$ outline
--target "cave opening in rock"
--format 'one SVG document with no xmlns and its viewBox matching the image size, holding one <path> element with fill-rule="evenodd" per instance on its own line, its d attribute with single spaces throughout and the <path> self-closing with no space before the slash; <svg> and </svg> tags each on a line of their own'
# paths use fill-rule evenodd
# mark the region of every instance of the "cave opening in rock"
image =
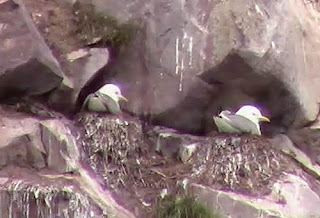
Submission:
<svg viewBox="0 0 320 218">
<path fill-rule="evenodd" d="M 271 124 L 265 124 L 267 132 L 280 132 L 290 127 L 293 123 L 297 113 L 298 105 L 295 98 L 284 82 L 277 77 L 275 72 L 271 72 L 258 70 L 238 54 L 234 53 L 230 53 L 218 66 L 203 73 L 199 76 L 202 80 L 211 85 L 217 87 L 217 92 L 211 100 L 207 113 L 211 114 L 216 114 L 223 109 L 228 109 L 234 111 L 238 110 L 243 104 L 252 104 L 257 106 L 272 120 Z"/>
<path fill-rule="evenodd" d="M 296 116 L 298 105 L 292 93 L 287 87 L 285 83 L 275 76 L 276 73 L 265 71 L 257 70 L 238 54 L 234 53 L 230 53 L 221 63 L 197 76 L 212 88 L 213 92 L 205 97 L 196 95 L 196 90 L 203 89 L 203 86 L 190 89 L 190 93 L 175 107 L 157 116 L 153 121 L 155 124 L 162 125 L 180 130 L 186 132 L 201 135 L 207 134 L 216 128 L 212 118 L 222 110 L 229 109 L 227 110 L 235 111 L 245 104 L 251 104 L 255 105 L 262 110 L 264 114 L 271 118 L 272 122 L 269 124 L 263 124 L 262 128 L 263 132 L 272 133 L 277 133 L 282 132 L 292 125 Z M 275 69 L 279 69 L 276 65 Z"/>
</svg>

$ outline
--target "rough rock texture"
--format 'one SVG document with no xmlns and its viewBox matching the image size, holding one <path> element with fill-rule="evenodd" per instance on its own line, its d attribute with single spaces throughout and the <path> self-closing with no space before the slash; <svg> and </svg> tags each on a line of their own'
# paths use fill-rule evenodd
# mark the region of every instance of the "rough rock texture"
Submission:
<svg viewBox="0 0 320 218">
<path fill-rule="evenodd" d="M 274 183 L 271 194 L 258 199 L 240 195 L 236 195 L 233 193 L 216 190 L 196 184 L 191 185 L 192 192 L 193 192 L 198 196 L 198 200 L 204 203 L 213 210 L 217 210 L 221 211 L 222 217 L 275 217 L 299 217 L 303 218 L 314 217 L 319 217 L 319 212 L 317 208 L 320 202 L 319 195 L 314 192 L 305 180 L 297 176 L 289 174 L 284 174 L 280 180 Z M 307 205 L 306 202 L 310 202 Z M 297 197 L 292 197 L 293 195 Z"/>
<path fill-rule="evenodd" d="M 120 56 L 119 66 L 115 70 L 120 73 L 113 79 L 122 82 L 125 92 L 131 100 L 126 109 L 138 114 L 152 114 L 157 123 L 193 132 L 201 132 L 209 124 L 202 120 L 209 119 L 222 108 L 228 108 L 237 109 L 241 104 L 249 102 L 259 104 L 269 113 L 274 124 L 287 128 L 292 125 L 300 126 L 316 118 L 318 112 L 319 92 L 319 80 L 318 71 L 320 62 L 317 53 L 319 46 L 318 15 L 316 9 L 316 1 L 290 1 L 282 0 L 273 3 L 260 0 L 248 0 L 235 3 L 231 1 L 154 1 L 146 2 L 142 0 L 129 4 L 125 1 L 112 1 L 92 0 L 98 10 L 114 16 L 123 21 L 130 20 L 138 20 L 144 32 L 125 53 Z M 202 84 L 198 79 L 204 80 Z"/>
<path fill-rule="evenodd" d="M 62 111 L 66 111 L 68 112 L 76 110 L 77 102 L 78 98 L 81 91 L 84 93 L 82 98 L 86 98 L 86 95 L 90 94 L 92 87 L 88 88 L 91 81 L 97 78 L 101 74 L 101 70 L 105 68 L 109 61 L 109 50 L 106 48 L 93 48 L 89 49 L 80 49 L 67 54 L 66 57 L 66 63 L 63 65 L 66 70 L 66 77 L 63 81 L 61 85 L 57 90 L 53 92 L 50 98 L 50 103 L 53 107 Z"/>
<path fill-rule="evenodd" d="M 76 171 L 75 166 L 68 162 L 71 159 L 73 163 L 79 161 L 80 155 L 78 150 L 76 141 L 71 132 L 67 127 L 67 123 L 64 123 L 60 120 L 56 120 L 50 119 L 52 120 L 40 121 L 41 139 L 44 145 L 47 156 L 47 161 L 48 168 L 56 171 L 60 173 L 71 172 Z"/>
<path fill-rule="evenodd" d="M 19 94 L 37 95 L 45 93 L 59 86 L 63 76 L 59 64 L 52 54 L 45 42 L 32 21 L 27 11 L 21 1 L 6 0 L 8 1 L 0 1 L 0 39 L 1 43 L 0 50 L 0 98 L 9 97 Z"/>
<path fill-rule="evenodd" d="M 258 103 L 272 119 L 272 125 L 262 129 L 276 133 L 285 131 L 288 126 L 298 126 L 314 118 L 317 111 L 318 94 L 316 85 L 319 81 L 315 73 L 318 67 L 316 20 L 311 19 L 317 15 L 315 2 L 305 3 L 296 0 L 271 2 L 247 0 L 242 2 L 218 1 L 167 2 L 163 1 L 135 1 L 130 4 L 124 1 L 93 1 L 99 9 L 119 17 L 119 20 L 136 20 L 141 29 L 130 47 L 118 52 L 118 62 L 112 70 L 103 71 L 110 58 L 108 48 L 95 48 L 78 50 L 81 46 L 77 40 L 72 11 L 63 0 L 25 0 L 33 20 L 58 58 L 67 76 L 60 74 L 59 66 L 33 24 L 25 9 L 9 0 L 0 1 L 0 55 L 4 56 L 5 63 L 0 62 L 0 67 L 5 74 L 25 83 L 9 81 L 8 84 L 17 85 L 16 90 L 9 90 L 11 95 L 16 95 L 13 91 L 40 94 L 48 91 L 62 83 L 59 90 L 40 99 L 57 106 L 73 108 L 77 99 L 94 90 L 98 84 L 107 81 L 121 84 L 121 89 L 131 102 L 125 109 L 148 119 L 141 119 L 124 114 L 120 116 L 109 115 L 102 113 L 78 113 L 68 117 L 50 109 L 33 97 L 17 98 L 0 107 L 0 213 L 10 217 L 153 217 L 164 192 L 170 195 L 196 194 L 198 200 L 216 210 L 224 217 L 319 217 L 320 175 L 317 123 L 310 128 L 292 129 L 284 134 L 274 134 L 272 138 L 236 134 L 230 135 L 212 132 L 208 134 L 190 135 L 185 131 L 201 133 L 212 130 L 212 115 L 222 108 L 233 109 L 244 103 Z M 13 57 L 8 49 L 13 44 L 26 53 L 13 52 Z M 28 83 L 32 89 L 22 87 L 30 78 L 39 85 Z M 178 128 L 174 129 L 153 125 L 150 121 Z M 18 61 L 11 72 L 7 66 Z M 30 63 L 32 67 L 32 76 L 27 74 Z"/>
<path fill-rule="evenodd" d="M 306 127 L 298 130 L 291 130 L 288 134 L 289 137 L 295 145 L 295 146 L 301 150 L 310 157 L 313 163 L 316 164 L 320 165 L 320 131 L 317 129 L 311 129 Z"/>
<path fill-rule="evenodd" d="M 255 199 L 252 199 L 252 201 L 245 197 L 241 198 L 241 196 L 235 195 L 231 193 L 216 190 L 196 184 L 192 184 L 191 188 L 194 193 L 197 197 L 198 200 L 206 205 L 213 211 L 219 210 L 220 211 L 225 211 L 225 213 L 222 213 L 222 217 L 254 217 L 258 218 L 263 217 L 271 218 L 280 217 L 275 211 L 269 210 L 266 208 L 260 207 L 254 204 Z"/>
<path fill-rule="evenodd" d="M 318 211 L 314 209 L 318 203 L 320 191 L 320 183 L 315 180 L 319 175 L 316 167 L 310 167 L 311 175 L 303 169 L 309 167 L 308 162 L 300 161 L 302 157 L 309 161 L 307 157 L 301 156 L 298 149 L 286 146 L 284 138 L 268 140 L 257 136 L 237 135 L 232 136 L 217 134 L 207 137 L 182 134 L 177 131 L 161 127 L 147 126 L 147 134 L 143 133 L 140 121 L 124 117 L 103 116 L 102 114 L 93 114 L 85 113 L 78 116 L 79 124 L 82 128 L 84 154 L 83 159 L 103 182 L 108 187 L 120 198 L 120 202 L 135 213 L 137 217 L 145 216 L 150 218 L 154 214 L 156 206 L 164 189 L 170 194 L 187 192 L 195 194 L 199 200 L 226 217 L 297 217 L 319 216 Z M 195 145 L 192 153 L 186 161 L 182 162 L 180 149 L 191 145 Z M 313 199 L 314 204 L 304 207 L 305 199 Z M 294 161 L 295 156 L 299 164 Z M 292 152 L 287 152 L 288 147 Z M 295 198 L 292 193 L 296 193 Z"/>
<path fill-rule="evenodd" d="M 1 159 L 1 165 L 2 167 L 12 163 L 16 163 L 24 165 L 30 165 L 35 168 L 38 169 L 44 168 L 46 164 L 43 155 L 45 152 L 44 147 L 42 143 L 40 134 L 40 130 L 37 119 L 20 114 L 16 113 L 7 113 L 1 109 L 1 131 L 0 135 L 1 153 L 0 151 Z"/>
<path fill-rule="evenodd" d="M 66 126 L 69 122 L 52 119 L 40 120 L 34 117 L 29 116 L 25 114 L 10 111 L 10 110 L 1 108 L 0 110 L 2 127 L 1 136 L 1 148 L 3 149 L 1 153 L 1 166 L 5 166 L 12 163 L 24 166 L 25 165 L 29 165 L 37 169 L 42 169 L 46 167 L 61 172 L 69 172 L 75 170 L 66 162 L 70 157 L 75 161 L 77 161 L 79 157 L 75 140 Z"/>
<path fill-rule="evenodd" d="M 2 214 L 7 214 L 14 217 L 48 217 L 60 215 L 65 217 L 68 213 L 70 217 L 96 217 L 110 216 L 123 217 L 135 217 L 120 206 L 119 206 L 108 191 L 102 189 L 102 187 L 88 171 L 84 169 L 80 163 L 80 141 L 75 137 L 80 135 L 72 121 L 62 118 L 53 118 L 35 117 L 30 114 L 14 112 L 17 109 L 12 106 L 0 109 L 1 117 L 1 164 L 0 177 L 2 178 L 0 186 L 2 198 L 1 202 Z"/>
<path fill-rule="evenodd" d="M 1 184 L 0 193 L 1 197 L 0 206 L 1 216 L 4 217 L 61 217 L 103 217 L 102 212 L 90 199 L 87 195 L 83 193 L 77 186 L 66 178 L 62 177 L 57 177 L 39 174 L 33 170 L 9 166 L 0 171 Z"/>
<path fill-rule="evenodd" d="M 165 188 L 169 194 L 194 193 L 200 200 L 226 217 L 257 217 L 257 215 L 267 217 L 316 217 L 320 215 L 314 208 L 319 204 L 320 184 L 316 179 L 320 177 L 319 169 L 295 147 L 287 136 L 280 135 L 270 140 L 258 136 L 213 134 L 205 137 L 185 134 L 163 127 L 146 125 L 138 119 L 127 116 L 120 117 L 101 113 L 79 113 L 75 121 L 58 116 L 47 118 L 25 113 L 17 112 L 15 106 L 9 106 L 1 109 L 3 135 L 3 141 L 9 141 L 7 147 L 9 151 L 0 153 L 9 155 L 11 161 L 3 164 L 0 173 L 0 186 L 4 195 L 1 207 L 3 214 L 22 214 L 26 217 L 45 217 L 49 215 L 69 214 L 69 217 L 100 217 L 104 216 L 129 217 L 153 217 L 161 194 Z M 21 133 L 28 133 L 25 146 L 18 149 L 12 141 L 21 140 Z M 186 156 L 181 156 L 182 148 L 193 147 L 192 152 Z M 305 206 L 306 199 L 311 199 L 313 203 Z M 35 165 L 34 163 L 39 156 L 43 157 Z M 31 147 L 34 151 L 33 157 L 29 151 Z"/>
</svg>

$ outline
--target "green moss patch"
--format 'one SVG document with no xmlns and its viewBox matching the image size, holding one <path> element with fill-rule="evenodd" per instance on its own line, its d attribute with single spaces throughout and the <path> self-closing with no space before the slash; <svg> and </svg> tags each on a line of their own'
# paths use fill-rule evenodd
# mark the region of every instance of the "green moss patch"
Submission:
<svg viewBox="0 0 320 218">
<path fill-rule="evenodd" d="M 200 203 L 196 201 L 195 197 L 191 196 L 186 196 L 186 197 L 179 198 L 181 197 L 174 198 L 176 197 L 168 197 L 161 201 L 159 205 L 157 213 L 156 218 L 220 218 L 219 214 L 213 213 L 206 207 Z"/>
<path fill-rule="evenodd" d="M 115 48 L 120 48 L 127 45 L 132 40 L 138 29 L 138 27 L 132 23 L 128 22 L 124 23 L 120 23 L 113 17 L 96 11 L 92 4 L 85 4 L 83 5 L 76 5 L 74 8 L 74 12 L 76 16 L 76 21 L 78 28 L 77 32 L 79 36 L 84 43 L 88 45 L 98 43 L 103 46 L 111 46 Z"/>
</svg>

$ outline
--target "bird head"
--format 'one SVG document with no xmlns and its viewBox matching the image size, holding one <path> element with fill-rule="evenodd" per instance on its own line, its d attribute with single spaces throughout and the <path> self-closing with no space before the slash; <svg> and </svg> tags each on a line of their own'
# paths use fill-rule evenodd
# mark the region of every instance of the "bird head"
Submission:
<svg viewBox="0 0 320 218">
<path fill-rule="evenodd" d="M 246 106 L 242 106 L 236 113 L 236 115 L 240 115 L 250 120 L 255 123 L 258 123 L 262 121 L 266 122 L 270 122 L 269 118 L 266 117 L 262 115 L 259 109 L 253 106 L 249 105 L 244 105 Z"/>
<path fill-rule="evenodd" d="M 113 84 L 106 84 L 97 91 L 99 94 L 108 96 L 109 97 L 115 101 L 118 102 L 121 100 L 125 101 L 129 101 L 121 94 L 120 88 Z"/>
</svg>

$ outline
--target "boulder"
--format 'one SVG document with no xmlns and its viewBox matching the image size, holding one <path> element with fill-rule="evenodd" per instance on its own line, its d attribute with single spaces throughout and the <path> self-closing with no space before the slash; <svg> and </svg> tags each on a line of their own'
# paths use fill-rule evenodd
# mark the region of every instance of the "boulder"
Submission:
<svg viewBox="0 0 320 218">
<path fill-rule="evenodd" d="M 311 129 L 306 127 L 301 129 L 291 130 L 287 133 L 289 138 L 291 139 L 294 145 L 291 146 L 299 149 L 306 155 L 311 159 L 312 164 L 317 165 L 320 167 L 320 141 L 319 139 L 320 135 L 320 131 L 316 129 Z"/>
<path fill-rule="evenodd" d="M 46 167 L 46 162 L 44 156 L 46 152 L 43 146 L 40 135 L 40 130 L 37 119 L 22 115 L 23 114 L 7 112 L 1 109 L 1 123 L 0 144 L 0 155 L 1 157 L 0 166 L 3 167 L 10 164 L 14 164 L 22 166 L 30 166 L 37 169 L 41 169 Z"/>
<path fill-rule="evenodd" d="M 26 114 L 14 112 L 7 109 L 0 108 L 1 120 L 1 126 L 2 130 L 0 134 L 0 157 L 1 155 L 0 168 L 11 164 L 21 166 L 26 166 L 38 169 L 48 168 L 60 173 L 71 172 L 75 171 L 75 164 L 79 158 L 79 152 L 76 144 L 76 140 L 68 127 L 69 123 L 61 118 L 59 119 L 52 118 L 48 119 L 41 119 L 30 117 Z"/>
<path fill-rule="evenodd" d="M 0 98 L 5 98 L 17 95 L 38 95 L 46 93 L 59 86 L 63 78 L 63 74 L 57 61 L 46 44 L 44 40 L 33 23 L 21 0 L 14 1 L 12 0 L 8 0 L 0 2 L 0 20 L 1 26 L 0 39 L 1 43 L 0 48 Z"/>
<path fill-rule="evenodd" d="M 179 1 L 150 1 L 139 0 L 128 5 L 126 1 L 110 0 L 107 5 L 103 0 L 94 0 L 97 9 L 124 22 L 137 20 L 144 31 L 142 35 L 137 35 L 131 46 L 119 56 L 119 61 L 114 70 L 119 73 L 112 79 L 124 85 L 124 91 L 130 100 L 126 107 L 130 111 L 136 114 L 149 114 L 155 123 L 191 132 L 203 132 L 210 123 L 212 116 L 222 108 L 238 109 L 243 103 L 259 104 L 270 116 L 274 125 L 286 128 L 293 126 L 302 126 L 315 119 L 319 108 L 318 104 L 320 96 L 318 71 L 320 63 L 317 51 L 320 45 L 318 41 L 319 35 L 317 17 L 317 9 L 314 4 L 301 1 L 280 1 L 268 3 L 262 0 L 247 0 L 235 3 L 230 1 L 195 1 L 191 2 Z"/>
<path fill-rule="evenodd" d="M 59 173 L 72 172 L 76 170 L 76 164 L 79 160 L 80 156 L 76 142 L 76 140 L 73 135 L 72 135 L 67 123 L 60 120 L 52 119 L 50 120 L 40 121 L 41 139 L 45 149 L 46 153 L 46 160 L 48 168 L 54 170 Z"/>
<path fill-rule="evenodd" d="M 166 157 L 170 157 L 175 159 L 179 159 L 185 163 L 189 160 L 196 150 L 198 144 L 200 144 L 201 139 L 192 136 L 187 134 L 184 135 L 173 129 L 166 128 L 164 127 L 156 126 L 152 128 L 147 132 L 148 139 L 154 147 L 153 149 Z"/>
<path fill-rule="evenodd" d="M 93 203 L 88 195 L 81 190 L 77 184 L 71 181 L 67 176 L 51 175 L 42 175 L 38 172 L 26 168 L 12 167 L 7 167 L 1 170 L 0 175 L 1 182 L 0 201 L 0 213 L 6 217 L 26 217 L 24 218 L 38 217 L 103 217 L 103 212 L 97 204 Z"/>
<path fill-rule="evenodd" d="M 308 181 L 298 176 L 290 174 L 284 174 L 280 179 L 273 184 L 272 189 L 272 193 L 266 196 L 259 198 L 253 198 L 249 196 L 228 192 L 217 190 L 197 184 L 191 184 L 190 187 L 191 191 L 196 195 L 198 200 L 206 205 L 213 211 L 219 211 L 222 215 L 222 217 L 234 217 L 232 218 L 241 217 L 251 218 L 260 217 L 268 217 L 272 218 L 279 217 L 283 218 L 287 217 L 298 218 L 319 217 L 320 214 L 317 208 L 320 202 L 319 194 L 315 193 L 312 188 L 308 183 Z M 307 205 L 306 202 L 310 202 Z"/>
<path fill-rule="evenodd" d="M 0 124 L 1 131 L 0 136 L 0 171 L 1 205 L 12 205 L 12 201 L 20 200 L 15 207 L 0 206 L 0 211 L 11 216 L 15 216 L 15 214 L 23 214 L 23 217 L 36 217 L 33 211 L 40 211 L 47 216 L 67 213 L 73 217 L 91 217 L 95 215 L 103 218 L 102 214 L 110 216 L 127 218 L 135 216 L 118 204 L 110 192 L 102 187 L 95 175 L 88 171 L 90 166 L 86 165 L 86 160 L 81 163 L 80 154 L 83 143 L 80 133 L 75 126 L 73 122 L 62 117 L 54 118 L 32 117 L 25 113 L 20 113 L 12 111 L 13 107 L 0 108 L 1 119 Z M 125 141 L 128 149 L 134 145 L 135 135 L 131 136 L 128 132 L 123 132 L 123 128 L 127 126 L 132 127 L 132 123 L 123 122 L 121 127 L 117 129 L 119 136 L 108 135 L 108 139 L 111 138 L 118 142 L 118 147 L 123 146 Z M 126 156 L 126 151 L 122 154 L 114 150 L 114 154 L 119 155 L 119 158 L 113 161 L 121 162 L 121 155 Z M 109 123 L 109 128 L 116 126 L 119 120 Z M 110 141 L 109 146 L 112 146 L 114 141 Z M 25 205 L 34 205 L 30 208 Z M 70 205 L 75 203 L 74 208 Z M 33 214 L 27 215 L 28 211 Z M 137 148 L 133 147 L 132 152 Z M 138 126 L 137 130 L 142 128 Z"/>
<path fill-rule="evenodd" d="M 264 207 L 256 203 L 258 202 L 256 199 L 241 195 L 233 194 L 233 193 L 216 190 L 203 186 L 196 184 L 191 184 L 190 187 L 193 194 L 197 196 L 197 200 L 205 205 L 209 208 L 214 212 L 218 212 L 222 218 L 229 217 L 236 218 L 240 218 L 244 217 L 249 218 L 263 217 L 270 218 L 278 218 L 282 217 L 279 212 L 266 207 Z"/>
<path fill-rule="evenodd" d="M 89 49 L 80 49 L 76 51 L 66 54 L 66 62 L 64 67 L 66 68 L 68 72 L 62 83 L 59 88 L 52 93 L 49 100 L 51 105 L 52 106 L 60 111 L 71 112 L 75 110 L 80 96 L 83 102 L 85 98 L 91 92 L 93 92 L 100 88 L 100 86 L 96 87 L 93 86 L 92 82 L 98 80 L 102 70 L 106 67 L 109 62 L 110 56 L 108 48 L 91 48 Z M 98 85 L 104 85 L 100 80 Z"/>
</svg>

